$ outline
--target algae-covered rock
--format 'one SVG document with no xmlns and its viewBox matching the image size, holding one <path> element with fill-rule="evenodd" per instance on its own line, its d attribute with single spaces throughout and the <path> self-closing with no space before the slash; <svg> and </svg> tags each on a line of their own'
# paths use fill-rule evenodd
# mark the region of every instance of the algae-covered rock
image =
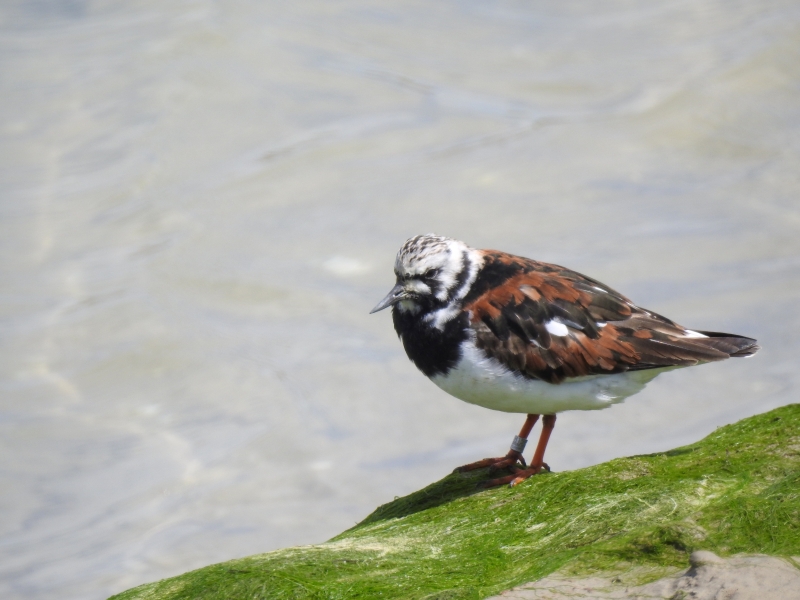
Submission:
<svg viewBox="0 0 800 600">
<path fill-rule="evenodd" d="M 480 599 L 553 573 L 581 575 L 619 571 L 637 574 L 639 586 L 689 566 L 689 555 L 695 550 L 710 550 L 721 556 L 755 553 L 784 556 L 800 555 L 800 405 L 791 405 L 720 428 L 696 444 L 662 453 L 618 459 L 581 470 L 536 476 L 515 487 L 479 490 L 475 487 L 488 473 L 452 474 L 422 490 L 381 507 L 356 526 L 324 544 L 286 549 L 214 565 L 115 595 L 114 600 L 306 598 L 339 598 Z"/>
</svg>

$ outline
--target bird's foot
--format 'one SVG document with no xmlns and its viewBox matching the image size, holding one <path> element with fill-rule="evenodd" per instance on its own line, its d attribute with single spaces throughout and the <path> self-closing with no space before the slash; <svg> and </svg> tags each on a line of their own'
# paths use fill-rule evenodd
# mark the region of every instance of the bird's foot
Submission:
<svg viewBox="0 0 800 600">
<path fill-rule="evenodd" d="M 477 487 L 482 488 L 489 488 L 507 484 L 513 487 L 532 476 L 544 472 L 550 472 L 550 467 L 545 463 L 540 464 L 542 465 L 525 468 L 512 467 L 514 474 L 494 479 L 487 480 L 479 483 Z"/>
<path fill-rule="evenodd" d="M 520 452 L 511 449 L 505 457 L 486 458 L 479 461 L 458 467 L 454 471 L 454 473 L 462 473 L 484 468 L 488 468 L 492 471 L 496 471 L 506 469 L 510 467 L 514 467 L 520 463 L 523 468 L 527 466 L 525 460 Z"/>
</svg>

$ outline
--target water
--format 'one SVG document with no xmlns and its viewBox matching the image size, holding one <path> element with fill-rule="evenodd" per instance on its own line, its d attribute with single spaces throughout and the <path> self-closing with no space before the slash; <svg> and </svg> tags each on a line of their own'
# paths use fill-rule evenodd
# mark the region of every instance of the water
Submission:
<svg viewBox="0 0 800 600">
<path fill-rule="evenodd" d="M 471 460 L 504 452 L 523 418 L 464 404 L 439 391 L 408 363 L 386 313 L 366 314 L 391 286 L 393 256 L 406 237 L 427 231 L 570 266 L 691 327 L 757 336 L 764 348 L 756 357 L 663 374 L 641 394 L 607 411 L 560 416 L 547 458 L 556 470 L 576 468 L 617 456 L 662 450 L 697 439 L 722 424 L 797 400 L 800 316 L 800 7 L 794 2 L 346 2 L 6 2 L 0 7 L 0 390 L 0 595 L 8 599 L 101 598 L 132 586 L 228 558 L 327 539 L 395 496 L 410 492 Z"/>
</svg>

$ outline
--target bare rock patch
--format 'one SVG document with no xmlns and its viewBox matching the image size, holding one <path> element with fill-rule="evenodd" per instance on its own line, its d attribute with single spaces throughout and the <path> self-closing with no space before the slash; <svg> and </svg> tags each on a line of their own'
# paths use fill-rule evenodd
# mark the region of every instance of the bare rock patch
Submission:
<svg viewBox="0 0 800 600">
<path fill-rule="evenodd" d="M 504 592 L 487 600 L 562 600 L 579 598 L 585 600 L 800 600 L 800 569 L 789 560 L 762 555 L 740 555 L 725 559 L 709 551 L 695 551 L 690 558 L 691 568 L 645 585 L 637 586 L 626 585 L 622 577 L 616 574 L 606 574 L 583 578 L 576 578 L 556 573 L 537 581 Z"/>
</svg>

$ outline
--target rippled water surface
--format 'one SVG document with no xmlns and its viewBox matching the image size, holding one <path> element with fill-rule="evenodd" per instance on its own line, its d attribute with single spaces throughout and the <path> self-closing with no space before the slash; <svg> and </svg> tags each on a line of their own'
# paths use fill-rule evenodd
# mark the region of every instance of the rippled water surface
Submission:
<svg viewBox="0 0 800 600">
<path fill-rule="evenodd" d="M 8 1 L 0 9 L 0 596 L 10 599 L 99 599 L 128 587 L 217 561 L 291 545 L 321 542 L 365 516 L 377 505 L 418 488 L 468 461 L 505 451 L 522 418 L 466 405 L 438 390 L 409 364 L 386 313 L 366 314 L 393 284 L 393 256 L 407 236 L 430 231 L 561 264 L 588 274 L 689 327 L 757 336 L 765 349 L 755 357 L 667 373 L 626 403 L 601 412 L 564 413 L 547 454 L 554 470 L 578 468 L 621 455 L 661 450 L 698 439 L 715 427 L 798 399 L 800 343 L 800 5 L 793 1 L 445 2 Z"/>
</svg>

